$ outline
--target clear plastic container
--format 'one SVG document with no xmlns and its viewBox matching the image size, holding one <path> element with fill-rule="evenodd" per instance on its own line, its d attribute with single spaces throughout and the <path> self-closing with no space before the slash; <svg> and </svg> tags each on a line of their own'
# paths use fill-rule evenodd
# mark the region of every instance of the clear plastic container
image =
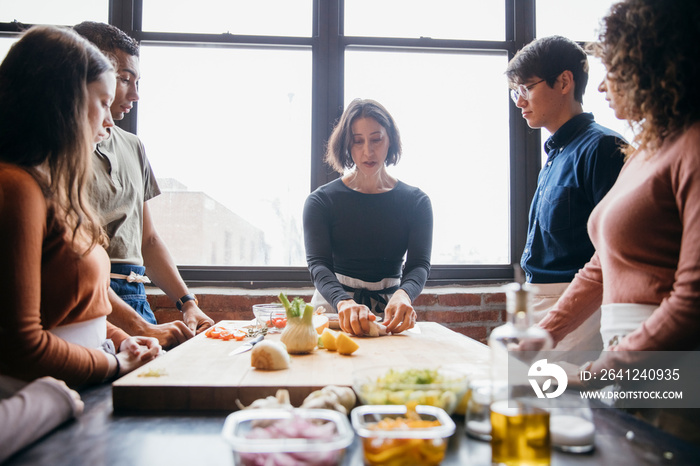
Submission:
<svg viewBox="0 0 700 466">
<path fill-rule="evenodd" d="M 234 412 L 226 418 L 221 434 L 233 450 L 234 464 L 243 466 L 263 464 L 267 465 L 290 464 L 318 466 L 332 466 L 341 465 L 347 450 L 354 440 L 354 432 L 346 416 L 336 411 L 323 409 L 251 409 Z M 312 429 L 308 427 L 310 422 L 325 432 L 322 438 L 305 438 L 300 435 L 308 435 Z M 291 423 L 298 424 L 297 428 L 289 429 L 300 436 L 291 438 L 287 435 L 276 435 L 277 431 L 285 430 Z M 264 435 L 270 438 L 259 438 Z"/>
<path fill-rule="evenodd" d="M 365 405 L 355 408 L 351 413 L 352 425 L 362 441 L 364 461 L 367 465 L 376 466 L 387 464 L 419 464 L 423 466 L 440 464 L 444 458 L 450 436 L 455 433 L 455 425 L 453 420 L 443 409 L 432 406 L 419 405 L 414 409 L 423 421 L 438 421 L 439 425 L 423 428 L 397 429 L 384 429 L 378 428 L 377 423 L 383 419 L 405 417 L 407 412 L 407 406 L 391 405 Z"/>
<path fill-rule="evenodd" d="M 363 405 L 404 405 L 410 402 L 442 408 L 450 415 L 454 413 L 457 406 L 465 396 L 468 388 L 468 376 L 460 371 L 444 368 L 426 368 L 406 366 L 381 366 L 357 370 L 353 374 L 353 387 Z"/>
</svg>

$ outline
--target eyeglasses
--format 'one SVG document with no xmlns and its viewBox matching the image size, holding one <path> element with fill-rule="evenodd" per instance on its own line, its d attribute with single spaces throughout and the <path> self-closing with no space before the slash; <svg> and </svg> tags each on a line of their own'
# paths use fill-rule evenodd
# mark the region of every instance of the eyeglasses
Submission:
<svg viewBox="0 0 700 466">
<path fill-rule="evenodd" d="M 544 82 L 547 79 L 543 79 L 539 81 L 532 84 L 528 86 L 521 84 L 516 89 L 511 89 L 510 94 L 512 100 L 517 104 L 520 97 L 527 101 L 530 97 L 530 90 L 535 86 L 540 83 Z"/>
</svg>

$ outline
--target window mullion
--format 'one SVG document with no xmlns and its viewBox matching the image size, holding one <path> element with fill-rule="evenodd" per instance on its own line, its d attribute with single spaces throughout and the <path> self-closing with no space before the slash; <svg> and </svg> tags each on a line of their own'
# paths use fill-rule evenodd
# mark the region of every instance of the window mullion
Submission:
<svg viewBox="0 0 700 466">
<path fill-rule="evenodd" d="M 342 111 L 342 84 L 343 80 L 342 53 L 340 49 L 340 23 L 341 7 L 339 0 L 316 0 L 315 7 L 317 24 L 315 24 L 313 52 L 312 93 L 312 142 L 310 192 L 338 176 L 323 162 L 326 143 L 332 129 L 333 124 Z"/>
<path fill-rule="evenodd" d="M 537 179 L 541 166 L 540 153 L 541 141 L 539 129 L 535 131 L 529 128 L 526 121 L 522 118 L 520 110 L 510 102 L 509 107 L 511 151 L 510 157 L 511 163 L 511 191 L 510 195 L 511 209 L 511 242 L 510 246 L 512 263 L 519 263 L 526 240 L 527 235 L 529 206 L 537 186 Z M 513 46 L 509 51 L 509 60 L 522 47 L 533 40 L 535 35 L 535 0 L 507 0 L 506 17 L 506 24 L 512 27 L 507 33 L 507 37 L 512 39 Z"/>
<path fill-rule="evenodd" d="M 109 22 L 123 31 L 140 41 L 141 24 L 143 0 L 110 0 L 109 11 Z M 135 105 L 131 112 L 125 114 L 123 119 L 115 122 L 115 124 L 126 131 L 136 134 L 137 129 L 138 105 Z"/>
</svg>

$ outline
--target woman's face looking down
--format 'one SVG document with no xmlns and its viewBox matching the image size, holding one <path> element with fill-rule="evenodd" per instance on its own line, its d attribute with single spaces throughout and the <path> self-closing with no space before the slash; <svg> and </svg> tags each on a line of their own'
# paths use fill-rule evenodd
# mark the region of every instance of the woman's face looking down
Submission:
<svg viewBox="0 0 700 466">
<path fill-rule="evenodd" d="M 352 133 L 351 156 L 354 163 L 359 173 L 366 176 L 374 175 L 383 169 L 390 145 L 390 141 L 386 129 L 373 118 L 366 117 L 364 118 L 359 118 L 352 123 L 351 128 Z"/>
<path fill-rule="evenodd" d="M 99 78 L 87 85 L 88 95 L 88 117 L 93 136 L 93 142 L 98 143 L 108 137 L 107 128 L 115 125 L 111 114 L 110 107 L 114 99 L 116 83 L 116 75 L 112 72 L 105 72 L 100 75 Z"/>
</svg>

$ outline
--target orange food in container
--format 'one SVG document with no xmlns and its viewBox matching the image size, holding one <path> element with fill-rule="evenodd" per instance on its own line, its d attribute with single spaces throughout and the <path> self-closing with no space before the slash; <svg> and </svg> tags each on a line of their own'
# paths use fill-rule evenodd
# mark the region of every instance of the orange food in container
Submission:
<svg viewBox="0 0 700 466">
<path fill-rule="evenodd" d="M 351 412 L 352 424 L 362 441 L 365 464 L 373 466 L 406 465 L 438 465 L 443 461 L 450 436 L 455 433 L 455 423 L 443 409 L 432 406 L 418 405 L 413 409 L 397 405 L 365 405 L 356 408 Z"/>
</svg>

